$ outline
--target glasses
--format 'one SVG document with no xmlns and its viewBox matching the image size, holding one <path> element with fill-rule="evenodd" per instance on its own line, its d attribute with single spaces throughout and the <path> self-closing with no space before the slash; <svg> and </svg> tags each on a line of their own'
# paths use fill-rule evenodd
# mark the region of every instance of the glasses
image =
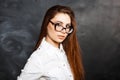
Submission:
<svg viewBox="0 0 120 80">
<path fill-rule="evenodd" d="M 61 31 L 65 29 L 65 31 L 68 35 L 69 34 L 73 32 L 73 27 L 68 25 L 66 25 L 66 28 L 61 25 L 61 23 L 57 23 L 59 22 L 55 23 L 50 20 L 50 24 L 51 22 L 53 26 L 54 25 L 56 31 L 61 32 L 63 32 Z"/>
</svg>

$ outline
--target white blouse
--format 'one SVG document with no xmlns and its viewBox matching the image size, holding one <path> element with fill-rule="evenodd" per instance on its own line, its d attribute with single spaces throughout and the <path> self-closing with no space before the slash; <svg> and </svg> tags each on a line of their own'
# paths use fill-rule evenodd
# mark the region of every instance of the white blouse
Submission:
<svg viewBox="0 0 120 80">
<path fill-rule="evenodd" d="M 43 39 L 40 46 L 39 46 L 37 50 L 33 52 L 33 53 L 28 60 L 25 66 L 20 75 L 20 76 L 17 77 L 17 80 L 73 80 L 73 76 L 68 62 L 67 59 L 65 52 L 64 52 L 62 44 L 60 44 L 60 48 L 57 48 L 52 45 L 44 40 L 46 39 L 44 37 Z"/>
</svg>

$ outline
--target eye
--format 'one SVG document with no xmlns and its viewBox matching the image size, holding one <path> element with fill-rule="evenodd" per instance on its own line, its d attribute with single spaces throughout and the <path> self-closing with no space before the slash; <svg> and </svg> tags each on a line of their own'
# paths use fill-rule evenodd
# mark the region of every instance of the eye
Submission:
<svg viewBox="0 0 120 80">
<path fill-rule="evenodd" d="M 67 24 L 66 27 L 67 28 L 71 28 L 71 25 Z"/>
<path fill-rule="evenodd" d="M 55 27 L 56 26 L 60 27 L 62 25 L 59 23 L 55 23 Z"/>
</svg>

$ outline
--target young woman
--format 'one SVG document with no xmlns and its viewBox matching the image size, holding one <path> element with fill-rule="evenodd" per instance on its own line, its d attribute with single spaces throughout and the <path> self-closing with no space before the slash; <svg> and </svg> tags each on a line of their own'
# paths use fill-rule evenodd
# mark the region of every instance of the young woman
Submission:
<svg viewBox="0 0 120 80">
<path fill-rule="evenodd" d="M 40 33 L 39 40 L 36 46 L 36 49 L 30 57 L 27 62 L 19 77 L 18 76 L 18 80 L 84 80 L 84 70 L 83 68 L 81 56 L 79 44 L 76 35 L 76 23 L 74 14 L 71 8 L 70 8 L 66 6 L 56 5 L 52 7 L 47 11 L 42 24 Z"/>
</svg>

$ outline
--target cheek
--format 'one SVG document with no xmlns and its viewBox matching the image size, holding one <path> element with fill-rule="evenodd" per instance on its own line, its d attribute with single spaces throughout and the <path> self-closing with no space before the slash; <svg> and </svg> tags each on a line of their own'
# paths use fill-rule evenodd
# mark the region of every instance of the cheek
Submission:
<svg viewBox="0 0 120 80">
<path fill-rule="evenodd" d="M 52 26 L 48 26 L 47 28 L 47 32 L 50 36 L 51 33 L 52 35 L 55 34 L 55 31 L 53 27 Z"/>
<path fill-rule="evenodd" d="M 67 39 L 68 35 L 68 34 L 65 35 Z"/>
</svg>

